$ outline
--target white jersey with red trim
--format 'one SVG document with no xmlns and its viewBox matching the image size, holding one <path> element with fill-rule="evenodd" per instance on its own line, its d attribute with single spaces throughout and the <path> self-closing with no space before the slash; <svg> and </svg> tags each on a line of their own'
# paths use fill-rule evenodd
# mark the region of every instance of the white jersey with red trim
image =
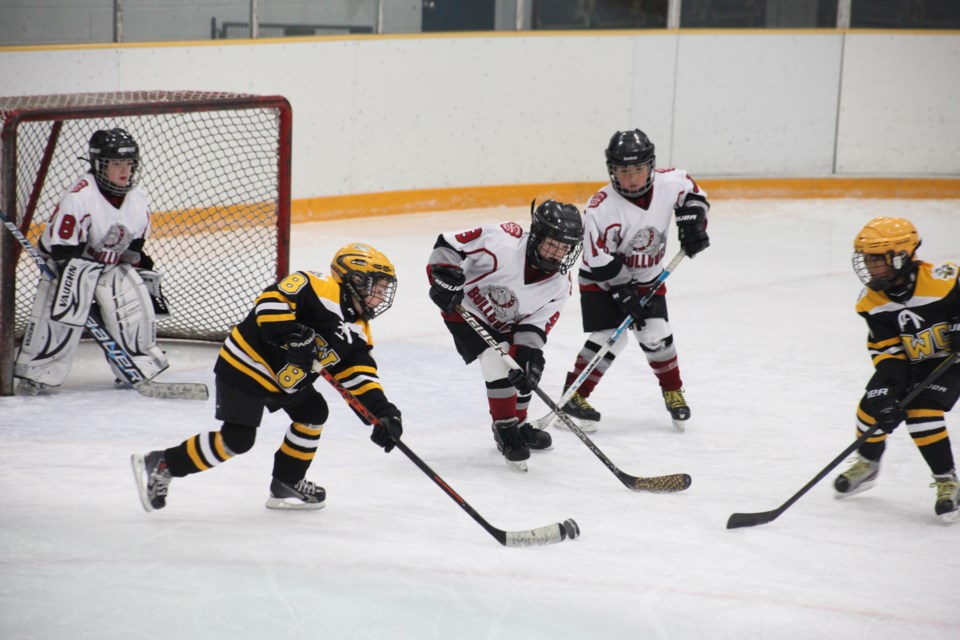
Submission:
<svg viewBox="0 0 960 640">
<path fill-rule="evenodd" d="M 632 281 L 643 283 L 652 282 L 662 271 L 672 213 L 692 194 L 705 199 L 706 194 L 683 169 L 656 169 L 651 190 L 641 198 L 628 199 L 617 193 L 611 184 L 607 184 L 592 197 L 584 211 L 585 233 L 581 267 L 579 278 L 581 289 L 605 289 Z"/>
<path fill-rule="evenodd" d="M 563 306 L 572 293 L 572 279 L 570 274 L 553 273 L 548 275 L 533 269 L 528 270 L 545 277 L 527 281 L 526 255 L 528 234 L 518 223 L 505 222 L 498 225 L 484 225 L 473 229 L 441 234 L 445 243 L 464 258 L 461 264 L 465 278 L 463 305 L 467 310 L 483 319 L 489 326 L 502 333 L 509 334 L 521 325 L 545 336 L 556 322 Z"/>
<path fill-rule="evenodd" d="M 72 184 L 63 196 L 41 238 L 41 250 L 49 254 L 55 246 L 78 246 L 84 248 L 82 258 L 93 260 L 96 254 L 102 251 L 114 251 L 118 255 L 122 254 L 133 241 L 140 238 L 146 239 L 149 235 L 151 227 L 148 203 L 145 193 L 136 186 L 127 193 L 119 207 L 114 206 L 100 191 L 92 174 L 87 173 Z"/>
</svg>

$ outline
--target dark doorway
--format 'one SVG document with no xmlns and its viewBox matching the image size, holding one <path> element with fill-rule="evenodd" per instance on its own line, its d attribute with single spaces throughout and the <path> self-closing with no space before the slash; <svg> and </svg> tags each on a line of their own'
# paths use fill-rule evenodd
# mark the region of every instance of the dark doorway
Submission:
<svg viewBox="0 0 960 640">
<path fill-rule="evenodd" d="M 495 17 L 495 0 L 423 0 L 422 9 L 422 32 L 487 31 L 494 31 Z"/>
</svg>

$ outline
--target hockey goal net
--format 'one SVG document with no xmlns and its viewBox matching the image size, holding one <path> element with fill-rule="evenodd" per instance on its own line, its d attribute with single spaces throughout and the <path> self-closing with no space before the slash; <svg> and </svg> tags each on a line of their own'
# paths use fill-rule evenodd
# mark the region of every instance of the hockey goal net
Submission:
<svg viewBox="0 0 960 640">
<path fill-rule="evenodd" d="M 0 208 L 35 245 L 65 189 L 87 169 L 88 140 L 96 129 L 125 128 L 139 142 L 141 161 L 138 184 L 146 193 L 152 210 L 152 234 L 144 250 L 154 258 L 173 315 L 157 324 L 159 338 L 219 341 L 242 319 L 260 289 L 287 274 L 290 214 L 291 105 L 282 97 L 209 92 L 176 92 L 154 91 L 0 97 L 2 155 L 0 161 Z M 2 352 L 0 394 L 11 394 L 14 346 L 26 327 L 39 276 L 39 268 L 5 229 L 0 231 L 0 339 Z"/>
</svg>

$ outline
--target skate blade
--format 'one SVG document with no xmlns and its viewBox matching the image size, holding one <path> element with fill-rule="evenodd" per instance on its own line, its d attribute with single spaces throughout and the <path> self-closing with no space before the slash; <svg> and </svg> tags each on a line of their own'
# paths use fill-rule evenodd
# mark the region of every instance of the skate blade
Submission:
<svg viewBox="0 0 960 640">
<path fill-rule="evenodd" d="M 296 498 L 275 498 L 271 496 L 267 500 L 265 504 L 266 508 L 278 510 L 318 510 L 324 508 L 326 502 L 312 503 L 306 503 Z"/>
<path fill-rule="evenodd" d="M 673 419 L 672 422 L 674 429 L 680 433 L 684 433 L 685 431 L 686 420 L 681 420 Z"/>
<path fill-rule="evenodd" d="M 568 416 L 566 417 L 577 426 L 583 433 L 595 433 L 598 429 L 596 421 L 584 420 L 577 420 Z M 559 430 L 571 431 L 563 420 L 556 420 L 554 423 L 554 427 Z"/>
<path fill-rule="evenodd" d="M 144 456 L 134 453 L 131 457 L 131 464 L 141 503 L 146 512 L 150 512 L 154 510 L 148 498 L 145 482 L 145 467 Z"/>
<path fill-rule="evenodd" d="M 944 523 L 951 524 L 959 520 L 960 520 L 960 510 L 955 510 L 953 511 L 941 514 L 938 516 Z"/>
<path fill-rule="evenodd" d="M 551 412 L 547 415 L 540 418 L 532 422 L 531 425 L 535 428 L 539 430 L 544 430 L 548 428 L 556 419 L 556 414 Z"/>
<path fill-rule="evenodd" d="M 527 461 L 511 461 L 504 458 L 504 460 L 509 467 L 514 470 L 520 472 L 526 473 L 528 470 Z"/>
<path fill-rule="evenodd" d="M 835 499 L 843 499 L 866 491 L 874 487 L 876 480 L 868 481 L 861 484 L 851 491 L 845 492 L 835 491 Z"/>
</svg>

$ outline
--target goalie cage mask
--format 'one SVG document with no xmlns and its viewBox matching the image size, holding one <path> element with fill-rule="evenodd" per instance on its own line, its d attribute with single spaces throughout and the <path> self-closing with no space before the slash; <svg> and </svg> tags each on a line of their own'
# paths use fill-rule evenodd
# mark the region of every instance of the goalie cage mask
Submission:
<svg viewBox="0 0 960 640">
<path fill-rule="evenodd" d="M 530 264 L 540 270 L 548 273 L 559 272 L 565 275 L 575 263 L 581 252 L 584 229 L 581 214 L 575 205 L 548 200 L 535 207 L 535 199 L 531 204 L 531 226 L 527 246 L 527 256 Z M 548 238 L 570 246 L 562 257 L 543 255 L 545 249 L 543 244 Z"/>
<path fill-rule="evenodd" d="M 118 196 L 122 196 L 129 192 L 136 185 L 138 172 L 140 164 L 139 147 L 130 133 L 120 127 L 108 130 L 99 130 L 93 133 L 89 142 L 89 156 L 90 170 L 93 174 L 100 189 L 107 193 Z M 132 167 L 130 177 L 127 185 L 117 185 L 107 179 L 107 166 L 109 160 L 132 160 Z"/>
<path fill-rule="evenodd" d="M 395 267 L 386 255 L 369 245 L 362 243 L 352 243 L 343 247 L 337 251 L 331 264 L 333 278 L 344 287 L 358 303 L 361 309 L 360 316 L 369 321 L 387 311 L 392 305 L 396 294 L 397 282 Z M 370 298 L 377 302 L 371 305 Z"/>
<path fill-rule="evenodd" d="M 621 195 L 628 198 L 637 198 L 646 193 L 652 186 L 654 178 L 655 160 L 655 146 L 641 130 L 637 129 L 630 131 L 618 131 L 611 138 L 605 153 L 608 172 L 612 184 L 615 190 Z M 615 175 L 615 169 L 623 167 L 641 167 L 645 165 L 649 167 L 647 178 L 644 184 L 637 189 L 628 189 L 623 186 Z"/>
<path fill-rule="evenodd" d="M 879 217 L 867 223 L 855 238 L 852 260 L 854 271 L 862 283 L 869 288 L 876 291 L 889 291 L 899 283 L 904 283 L 906 278 L 916 269 L 915 253 L 921 242 L 915 226 L 905 218 Z"/>
</svg>

